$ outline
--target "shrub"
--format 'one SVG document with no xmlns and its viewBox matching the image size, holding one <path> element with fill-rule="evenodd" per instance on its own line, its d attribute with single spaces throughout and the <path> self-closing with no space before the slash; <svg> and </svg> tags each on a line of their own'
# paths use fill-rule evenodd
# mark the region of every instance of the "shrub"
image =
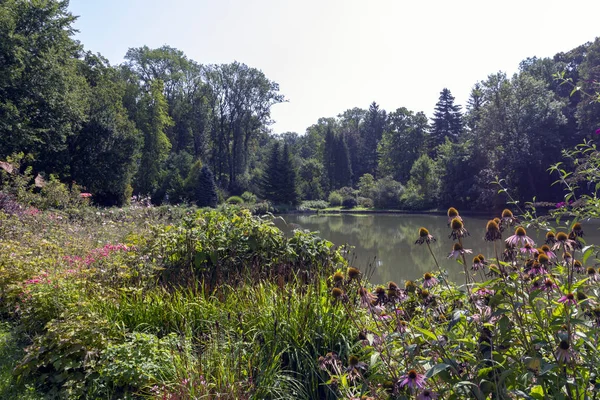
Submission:
<svg viewBox="0 0 600 400">
<path fill-rule="evenodd" d="M 299 207 L 300 210 L 306 210 L 315 209 L 319 210 L 324 209 L 328 207 L 328 203 L 326 201 L 322 200 L 307 200 L 302 202 L 302 203 Z"/>
<path fill-rule="evenodd" d="M 391 177 L 386 177 L 377 181 L 373 190 L 374 196 L 373 200 L 375 207 L 380 208 L 389 208 L 387 209 L 399 208 L 400 204 L 400 197 L 404 191 L 404 187 L 401 183 L 396 181 Z"/>
<path fill-rule="evenodd" d="M 227 204 L 238 205 L 243 204 L 244 202 L 243 198 L 238 196 L 232 196 L 228 198 L 226 202 Z"/>
<path fill-rule="evenodd" d="M 342 206 L 347 209 L 350 209 L 356 207 L 358 203 L 357 202 L 356 198 L 355 198 L 351 196 L 347 196 L 346 198 L 345 196 L 342 202 Z"/>
<path fill-rule="evenodd" d="M 365 197 L 358 197 L 357 202 L 358 200 L 358 205 L 365 208 L 373 208 L 374 206 L 373 200 L 371 198 Z"/>
<path fill-rule="evenodd" d="M 329 205 L 333 207 L 341 206 L 343 201 L 343 196 L 339 193 L 335 191 L 331 192 L 328 198 Z"/>
<path fill-rule="evenodd" d="M 254 194 L 248 191 L 245 191 L 241 196 L 241 197 L 245 203 L 250 204 L 255 204 L 257 200 L 257 196 Z"/>
</svg>

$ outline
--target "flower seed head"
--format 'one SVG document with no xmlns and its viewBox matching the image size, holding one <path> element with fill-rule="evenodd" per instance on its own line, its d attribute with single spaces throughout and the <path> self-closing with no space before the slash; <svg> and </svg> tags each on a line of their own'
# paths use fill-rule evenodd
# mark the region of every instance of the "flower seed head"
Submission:
<svg viewBox="0 0 600 400">
<path fill-rule="evenodd" d="M 570 347 L 570 345 L 568 341 L 566 340 L 561 340 L 561 342 L 559 344 L 559 348 L 563 350 L 568 350 Z"/>
<path fill-rule="evenodd" d="M 544 253 L 540 253 L 538 256 L 538 261 L 540 264 L 547 265 L 549 262 L 549 257 Z"/>
<path fill-rule="evenodd" d="M 337 271 L 333 276 L 333 281 L 337 283 L 343 281 L 344 277 L 343 273 L 339 271 Z"/>
<path fill-rule="evenodd" d="M 513 213 L 508 209 L 504 209 L 502 213 L 502 218 L 511 218 L 513 217 Z"/>
<path fill-rule="evenodd" d="M 448 217 L 450 218 L 454 218 L 459 216 L 459 214 L 456 208 L 452 207 L 450 207 L 447 212 Z"/>
<path fill-rule="evenodd" d="M 550 247 L 547 245 L 542 245 L 541 250 L 545 253 L 549 252 L 550 251 L 551 251 Z"/>
<path fill-rule="evenodd" d="M 524 228 L 520 226 L 521 227 L 517 227 L 515 231 L 515 235 L 518 236 L 523 237 L 521 236 L 526 236 L 526 230 Z"/>
<path fill-rule="evenodd" d="M 553 239 L 555 238 L 555 234 L 553 232 L 549 231 L 548 233 L 547 231 L 546 238 L 547 239 Z"/>
<path fill-rule="evenodd" d="M 359 358 L 357 356 L 353 355 L 351 355 L 348 360 L 350 366 L 356 366 L 359 362 Z"/>
<path fill-rule="evenodd" d="M 595 268 L 591 267 L 588 267 L 587 270 L 587 274 L 590 275 L 595 275 L 596 273 L 596 272 Z"/>
<path fill-rule="evenodd" d="M 568 239 L 568 235 L 566 233 L 562 232 L 558 232 L 556 235 L 556 240 L 563 242 L 567 241 Z"/>
<path fill-rule="evenodd" d="M 453 251 L 460 251 L 462 250 L 462 246 L 458 243 L 455 243 L 453 246 Z"/>
<path fill-rule="evenodd" d="M 587 299 L 587 295 L 583 292 L 579 291 L 575 294 L 577 294 L 577 299 L 578 301 L 582 301 L 586 299 Z"/>
<path fill-rule="evenodd" d="M 426 228 L 422 227 L 419 230 L 419 236 L 422 237 L 427 237 L 429 235 L 429 231 Z"/>
<path fill-rule="evenodd" d="M 349 267 L 347 270 L 348 279 L 353 280 L 357 279 L 360 275 L 360 270 L 357 270 L 359 269 L 353 267 Z"/>
<path fill-rule="evenodd" d="M 338 288 L 334 288 L 331 293 L 334 298 L 338 299 L 342 297 L 343 296 L 343 292 L 342 290 Z"/>
<path fill-rule="evenodd" d="M 454 218 L 451 222 L 451 228 L 454 230 L 459 230 L 463 228 L 463 224 L 461 220 L 458 218 Z"/>
<path fill-rule="evenodd" d="M 391 281 L 388 284 L 388 289 L 390 290 L 394 290 L 398 289 L 398 285 L 395 282 Z"/>
<path fill-rule="evenodd" d="M 495 232 L 499 231 L 499 227 L 497 223 L 493 220 L 489 220 L 486 226 L 486 231 L 491 232 Z"/>
</svg>

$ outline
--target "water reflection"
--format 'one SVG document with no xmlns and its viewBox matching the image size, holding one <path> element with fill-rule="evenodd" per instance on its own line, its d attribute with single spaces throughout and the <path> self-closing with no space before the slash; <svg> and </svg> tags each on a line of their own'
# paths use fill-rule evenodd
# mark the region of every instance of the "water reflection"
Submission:
<svg viewBox="0 0 600 400">
<path fill-rule="evenodd" d="M 451 279 L 457 282 L 464 282 L 463 268 L 457 261 L 446 259 L 454 242 L 447 237 L 450 233 L 445 216 L 435 215 L 372 214 L 364 215 L 313 215 L 292 214 L 283 216 L 288 226 L 280 222 L 276 224 L 285 231 L 300 227 L 312 231 L 318 231 L 322 237 L 338 245 L 349 244 L 355 248 L 347 255 L 354 265 L 364 270 L 369 265 L 375 266 L 372 283 L 385 283 L 391 280 L 400 283 L 405 280 L 420 278 L 425 272 L 436 271 L 435 264 L 425 245 L 414 245 L 420 227 L 426 227 L 437 240 L 431 247 L 442 268 L 447 270 Z M 483 240 L 487 219 L 478 217 L 465 217 L 465 225 L 471 235 L 464 239 L 464 247 L 473 250 L 474 254 L 483 253 L 488 259 L 494 255 L 494 245 Z M 600 235 L 598 231 L 600 223 L 585 223 L 586 239 L 589 243 L 599 243 Z M 529 230 L 528 233 L 540 246 L 543 242 L 544 233 Z M 467 257 L 469 269 L 473 254 Z M 504 245 L 499 243 L 499 253 Z"/>
</svg>

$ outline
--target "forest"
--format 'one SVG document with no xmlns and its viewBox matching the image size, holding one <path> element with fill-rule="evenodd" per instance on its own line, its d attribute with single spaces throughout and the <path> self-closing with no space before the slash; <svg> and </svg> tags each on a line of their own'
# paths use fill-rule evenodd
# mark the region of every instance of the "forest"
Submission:
<svg viewBox="0 0 600 400">
<path fill-rule="evenodd" d="M 375 101 L 318 120 L 303 132 L 273 133 L 270 108 L 287 100 L 280 88 L 259 69 L 239 62 L 215 65 L 189 59 L 183 52 L 170 46 L 129 48 L 122 64 L 115 66 L 74 39 L 73 23 L 77 18 L 68 11 L 68 1 L 30 1 L 6 0 L 0 6 L 0 159 L 47 180 L 55 179 L 90 193 L 95 204 L 105 206 L 126 204 L 132 196 L 150 197 L 153 204 L 188 202 L 206 207 L 242 194 L 244 201 L 260 199 L 292 207 L 302 203 L 414 210 L 445 208 L 451 203 L 463 209 L 486 210 L 498 208 L 506 201 L 492 182 L 502 180 L 515 199 L 555 203 L 562 200 L 561 190 L 550 184 L 557 178 L 546 171 L 564 150 L 595 136 L 600 126 L 600 104 L 593 101 L 600 77 L 600 38 L 548 58 L 532 57 L 522 61 L 516 74 L 496 72 L 474 83 L 467 105 L 459 106 L 448 88 L 442 88 L 432 119 L 425 112 L 406 109 L 384 110 Z"/>
</svg>

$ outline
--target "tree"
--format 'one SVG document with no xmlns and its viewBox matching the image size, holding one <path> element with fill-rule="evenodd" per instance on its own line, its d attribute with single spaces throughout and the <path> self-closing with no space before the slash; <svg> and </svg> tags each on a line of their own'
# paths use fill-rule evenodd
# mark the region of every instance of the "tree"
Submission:
<svg viewBox="0 0 600 400">
<path fill-rule="evenodd" d="M 216 207 L 218 202 L 217 187 L 212 173 L 207 165 L 204 165 L 201 169 L 198 183 L 196 195 L 197 199 L 197 205 L 200 207 Z"/>
<path fill-rule="evenodd" d="M 398 181 L 406 183 L 410 177 L 410 171 L 414 163 L 424 151 L 424 143 L 427 131 L 427 118 L 423 112 L 414 113 L 403 107 L 388 115 L 388 125 L 380 143 L 378 150 L 380 155 L 379 164 L 380 173 L 391 176 Z"/>
<path fill-rule="evenodd" d="M 36 160 L 35 168 L 64 175 L 68 174 L 68 161 L 67 144 L 69 137 L 76 133 L 85 119 L 88 98 L 87 85 L 84 78 L 77 73 L 80 44 L 71 38 L 74 31 L 72 27 L 75 18 L 68 10 L 68 1 L 47 0 L 38 1 L 5 0 L 0 3 L 0 136 L 0 159 L 20 151 L 33 154 Z"/>
<path fill-rule="evenodd" d="M 294 167 L 292 158 L 289 149 L 289 144 L 285 143 L 283 147 L 283 152 L 281 157 L 279 169 L 280 169 L 281 183 L 279 196 L 282 203 L 292 205 L 296 205 L 299 201 L 296 180 L 296 170 Z"/>
<path fill-rule="evenodd" d="M 278 141 L 275 141 L 272 146 L 264 177 L 263 176 L 262 188 L 263 196 L 267 199 L 275 203 L 280 203 L 280 196 L 282 189 L 282 184 L 283 178 L 282 176 L 280 156 L 280 145 Z"/>
<path fill-rule="evenodd" d="M 69 149 L 71 177 L 88 191 L 93 193 L 95 202 L 106 206 L 122 205 L 129 201 L 132 179 L 135 174 L 142 138 L 134 123 L 130 120 L 122 102 L 125 91 L 124 82 L 120 80 L 117 71 L 109 65 L 106 59 L 87 53 L 80 67 L 90 87 L 90 105 L 87 117 L 79 133 L 69 137 Z"/>
<path fill-rule="evenodd" d="M 436 154 L 435 148 L 444 142 L 447 136 L 451 141 L 456 142 L 463 129 L 462 115 L 460 110 L 460 106 L 454 104 L 454 98 L 448 89 L 444 88 L 440 94 L 439 100 L 436 105 L 432 122 L 432 126 L 430 134 L 430 148 L 431 154 Z"/>
<path fill-rule="evenodd" d="M 138 120 L 144 136 L 144 142 L 141 156 L 140 167 L 138 174 L 136 189 L 137 193 L 153 195 L 158 187 L 163 164 L 167 158 L 172 145 L 165 133 L 166 128 L 173 124 L 167 112 L 168 107 L 162 92 L 162 81 L 152 81 L 148 90 L 143 96 L 141 100 L 141 105 L 139 108 L 140 116 Z"/>
<path fill-rule="evenodd" d="M 386 126 L 386 114 L 385 110 L 380 110 L 378 105 L 374 102 L 370 106 L 364 120 L 364 125 L 362 141 L 362 156 L 360 157 L 362 162 L 358 172 L 359 176 L 361 176 L 365 173 L 370 173 L 377 179 L 378 155 L 378 145 L 381 139 Z"/>
<path fill-rule="evenodd" d="M 308 200 L 316 200 L 324 198 L 324 193 L 322 187 L 322 181 L 324 177 L 324 169 L 322 163 L 312 157 L 311 159 L 303 160 L 299 169 L 299 187 L 302 198 Z"/>
</svg>

